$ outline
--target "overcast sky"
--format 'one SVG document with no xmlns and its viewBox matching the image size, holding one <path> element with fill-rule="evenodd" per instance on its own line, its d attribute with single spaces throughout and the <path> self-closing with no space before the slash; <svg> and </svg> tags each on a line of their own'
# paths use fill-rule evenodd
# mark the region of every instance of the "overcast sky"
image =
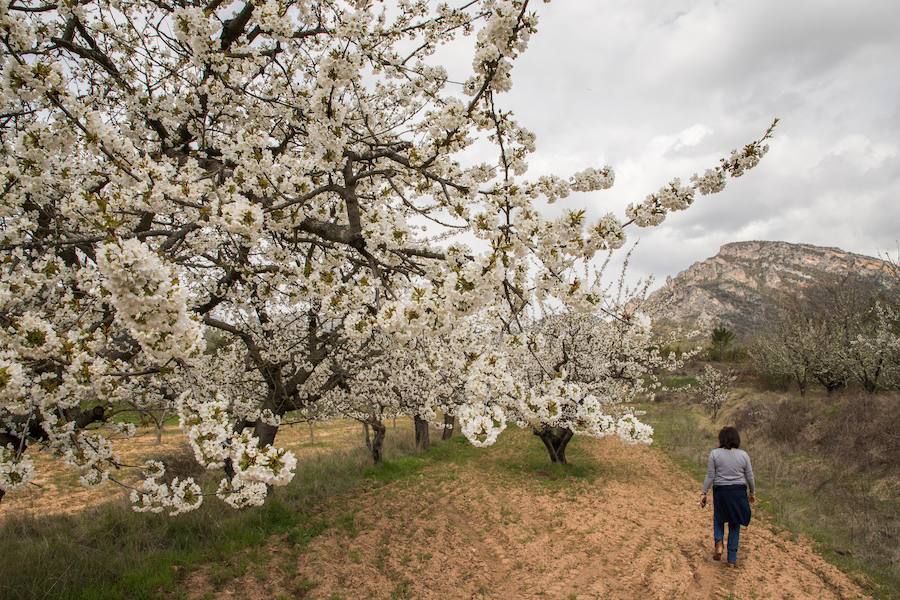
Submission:
<svg viewBox="0 0 900 600">
<path fill-rule="evenodd" d="M 628 202 L 638 201 L 674 176 L 686 177 L 715 165 L 719 157 L 761 134 L 775 115 L 783 120 L 762 164 L 715 196 L 701 197 L 688 211 L 670 216 L 660 228 L 630 230 L 641 241 L 632 263 L 632 275 L 653 275 L 660 280 L 688 267 L 692 262 L 714 255 L 723 242 L 757 239 L 812 243 L 870 255 L 897 248 L 900 228 L 900 0 L 556 0 L 549 4 L 535 2 L 540 18 L 539 31 L 514 69 L 514 89 L 501 97 L 503 105 L 516 111 L 520 122 L 537 133 L 538 154 L 529 162 L 535 175 L 545 172 L 567 174 L 588 166 L 611 165 L 617 173 L 613 190 L 571 197 L 564 202 L 587 207 L 594 217 L 611 210 L 621 217 Z"/>
</svg>

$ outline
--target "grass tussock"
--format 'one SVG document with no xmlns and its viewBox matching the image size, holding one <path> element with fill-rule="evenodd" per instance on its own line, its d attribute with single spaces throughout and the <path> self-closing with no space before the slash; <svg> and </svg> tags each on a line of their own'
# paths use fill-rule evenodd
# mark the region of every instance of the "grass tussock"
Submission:
<svg viewBox="0 0 900 600">
<path fill-rule="evenodd" d="M 744 390 L 735 396 L 741 398 L 714 423 L 696 407 L 677 402 L 648 405 L 647 419 L 655 428 L 655 442 L 699 480 L 704 476 L 709 449 L 715 447 L 718 427 L 732 423 L 741 430 L 743 446 L 751 455 L 757 480 L 759 507 L 773 516 L 779 525 L 811 537 L 828 560 L 855 576 L 861 585 L 876 598 L 900 598 L 900 447 L 900 398 L 895 393 L 878 396 L 850 393 L 842 395 L 803 396 Z"/>
</svg>

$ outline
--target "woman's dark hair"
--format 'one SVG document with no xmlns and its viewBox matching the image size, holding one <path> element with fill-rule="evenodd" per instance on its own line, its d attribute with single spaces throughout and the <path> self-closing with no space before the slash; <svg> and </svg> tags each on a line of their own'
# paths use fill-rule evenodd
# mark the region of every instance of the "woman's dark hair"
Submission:
<svg viewBox="0 0 900 600">
<path fill-rule="evenodd" d="M 721 448 L 729 449 L 740 448 L 740 436 L 738 430 L 732 426 L 726 426 L 721 429 L 718 435 L 719 444 Z"/>
</svg>

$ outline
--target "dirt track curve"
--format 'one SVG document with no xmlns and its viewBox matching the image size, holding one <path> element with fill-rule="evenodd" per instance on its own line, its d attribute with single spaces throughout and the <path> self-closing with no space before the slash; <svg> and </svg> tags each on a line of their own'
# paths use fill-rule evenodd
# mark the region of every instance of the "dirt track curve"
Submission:
<svg viewBox="0 0 900 600">
<path fill-rule="evenodd" d="M 516 470 L 503 457 L 435 465 L 411 477 L 347 500 L 355 526 L 332 528 L 315 538 L 300 556 L 287 554 L 263 577 L 247 575 L 214 593 L 216 597 L 270 598 L 278 596 L 318 598 L 444 598 L 677 599 L 837 599 L 866 597 L 847 576 L 818 556 L 805 541 L 791 541 L 759 516 L 742 534 L 739 569 L 731 570 L 711 558 L 710 509 L 702 510 L 696 506 L 697 484 L 657 449 L 624 445 L 616 439 L 578 442 L 597 468 L 592 478 L 543 481 L 541 471 Z M 198 573 L 194 590 L 209 590 Z M 267 550 L 279 555 L 279 543 L 275 540 Z"/>
</svg>

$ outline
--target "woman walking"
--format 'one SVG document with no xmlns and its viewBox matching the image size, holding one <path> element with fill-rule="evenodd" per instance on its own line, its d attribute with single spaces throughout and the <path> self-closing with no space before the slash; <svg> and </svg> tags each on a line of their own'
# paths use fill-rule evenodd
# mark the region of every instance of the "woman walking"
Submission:
<svg viewBox="0 0 900 600">
<path fill-rule="evenodd" d="M 740 448 L 740 437 L 736 427 L 723 427 L 718 436 L 720 446 L 709 453 L 707 471 L 700 500 L 700 506 L 705 508 L 707 501 L 707 493 L 711 485 L 713 490 L 713 518 L 714 560 L 720 560 L 723 552 L 724 524 L 728 522 L 727 560 L 729 568 L 736 566 L 740 532 L 740 527 L 749 525 L 751 517 L 750 504 L 755 502 L 755 483 L 749 455 Z"/>
</svg>

